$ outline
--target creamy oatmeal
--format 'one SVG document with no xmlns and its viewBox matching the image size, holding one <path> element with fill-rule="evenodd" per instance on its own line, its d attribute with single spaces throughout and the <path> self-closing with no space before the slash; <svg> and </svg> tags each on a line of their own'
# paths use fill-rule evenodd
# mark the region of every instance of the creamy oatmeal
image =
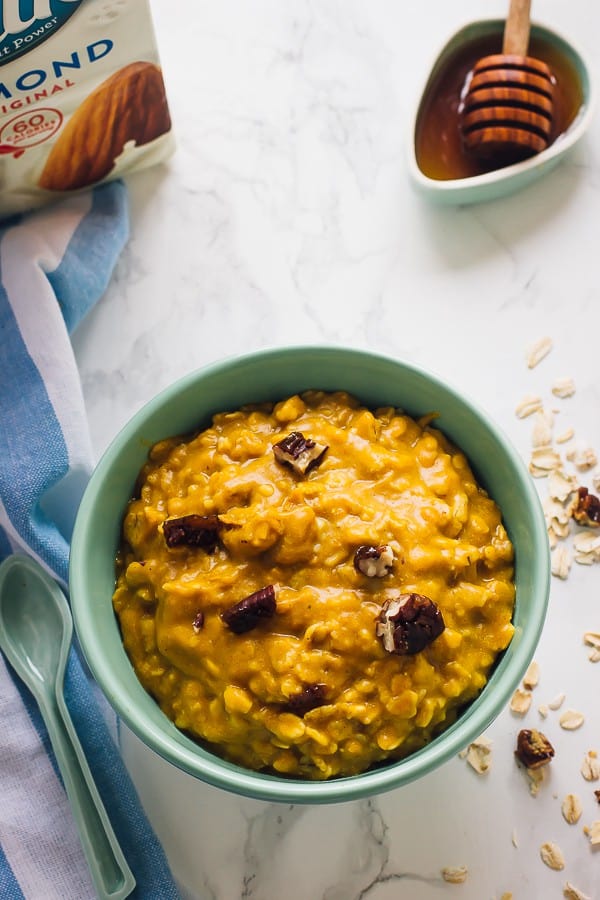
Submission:
<svg viewBox="0 0 600 900">
<path fill-rule="evenodd" d="M 125 516 L 114 603 L 125 646 L 140 681 L 178 727 L 226 758 L 248 768 L 310 779 L 352 775 L 387 760 L 403 757 L 423 746 L 453 722 L 463 707 L 481 692 L 497 658 L 511 641 L 514 598 L 513 551 L 496 505 L 477 484 L 465 456 L 431 425 L 431 416 L 418 422 L 392 407 L 371 411 L 347 394 L 312 391 L 274 403 L 215 415 L 211 426 L 192 437 L 166 439 L 153 447 Z"/>
</svg>

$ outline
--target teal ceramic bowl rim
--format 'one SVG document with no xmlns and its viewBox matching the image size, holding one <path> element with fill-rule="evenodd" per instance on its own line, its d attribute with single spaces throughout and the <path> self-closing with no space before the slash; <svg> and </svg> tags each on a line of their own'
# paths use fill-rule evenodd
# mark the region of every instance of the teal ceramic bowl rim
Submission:
<svg viewBox="0 0 600 900">
<path fill-rule="evenodd" d="M 420 192 L 441 203 L 472 203 L 500 197 L 528 184 L 554 167 L 569 150 L 580 140 L 590 124 L 596 106 L 596 94 L 592 77 L 592 69 L 581 49 L 557 32 L 537 22 L 531 23 L 531 34 L 552 43 L 571 61 L 581 80 L 583 99 L 582 105 L 577 115 L 565 133 L 539 154 L 509 166 L 470 177 L 442 180 L 431 178 L 422 171 L 417 161 L 415 143 L 416 128 L 425 95 L 441 63 L 455 46 L 482 34 L 502 33 L 506 20 L 494 18 L 472 21 L 462 26 L 446 41 L 436 56 L 414 106 L 408 148 L 408 167 L 410 177 L 414 185 Z"/>
<path fill-rule="evenodd" d="M 72 539 L 70 569 L 71 602 L 77 636 L 91 672 L 108 700 L 125 724 L 151 749 L 182 770 L 214 786 L 245 796 L 271 801 L 316 804 L 349 801 L 390 790 L 418 778 L 450 759 L 485 730 L 507 703 L 532 658 L 542 630 L 548 601 L 550 572 L 548 543 L 543 513 L 531 477 L 512 445 L 486 414 L 436 376 L 419 367 L 368 351 L 332 346 L 301 346 L 269 349 L 216 362 L 182 378 L 156 396 L 133 416 L 108 447 L 93 473 L 81 503 Z M 367 393 L 381 395 L 386 406 L 402 381 L 441 400 L 439 408 L 447 407 L 473 425 L 475 439 L 496 449 L 497 459 L 510 478 L 509 488 L 525 518 L 515 523 L 522 532 L 516 546 L 517 599 L 515 616 L 516 634 L 479 697 L 469 705 L 456 722 L 423 749 L 404 759 L 361 774 L 328 781 L 315 782 L 253 772 L 222 760 L 185 737 L 166 717 L 140 685 L 127 659 L 107 591 L 103 592 L 95 573 L 105 574 L 109 560 L 103 559 L 97 530 L 107 532 L 100 539 L 116 551 L 120 521 L 107 526 L 101 517 L 106 506 L 121 513 L 130 496 L 120 483 L 125 478 L 131 490 L 136 476 L 151 443 L 171 432 L 153 435 L 167 410 L 211 388 L 252 371 L 262 373 L 272 399 L 281 399 L 286 393 L 286 375 L 291 365 L 296 369 L 287 382 L 331 390 L 334 382 L 347 391 L 367 377 L 372 381 Z M 519 542 L 532 548 L 525 571 L 527 594 L 526 627 L 519 626 L 519 610 L 524 607 L 519 595 Z M 224 407 L 209 403 L 198 420 L 186 407 L 188 431 Z M 339 373 L 314 379 L 297 373 L 312 371 Z M 235 387 L 230 393 L 243 393 L 243 388 Z M 281 374 L 275 382 L 269 372 Z M 410 412 L 409 403 L 399 404 Z M 126 460 L 133 447 L 133 460 Z M 251 401 L 242 396 L 240 403 Z"/>
</svg>

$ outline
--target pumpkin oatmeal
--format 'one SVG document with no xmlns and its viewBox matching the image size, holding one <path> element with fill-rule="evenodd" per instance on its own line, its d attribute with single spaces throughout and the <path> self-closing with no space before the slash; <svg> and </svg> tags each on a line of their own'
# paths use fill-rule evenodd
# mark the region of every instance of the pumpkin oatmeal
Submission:
<svg viewBox="0 0 600 900">
<path fill-rule="evenodd" d="M 449 725 L 484 686 L 498 655 L 511 642 L 514 599 L 513 550 L 496 505 L 476 482 L 465 456 L 425 419 L 419 422 L 391 407 L 370 411 L 348 394 L 311 391 L 282 401 L 215 415 L 211 426 L 192 437 L 166 439 L 153 447 L 125 516 L 114 600 L 125 647 L 141 683 L 178 727 L 226 758 L 248 768 L 310 779 L 351 775 L 416 751 Z"/>
</svg>

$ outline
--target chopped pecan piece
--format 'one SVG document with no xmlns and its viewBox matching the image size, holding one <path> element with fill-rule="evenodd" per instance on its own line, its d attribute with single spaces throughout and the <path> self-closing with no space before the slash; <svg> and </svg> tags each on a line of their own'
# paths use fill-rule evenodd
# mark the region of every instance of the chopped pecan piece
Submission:
<svg viewBox="0 0 600 900">
<path fill-rule="evenodd" d="M 285 707 L 287 711 L 291 712 L 300 717 L 302 717 L 311 710 L 323 705 L 327 702 L 325 694 L 326 685 L 319 683 L 307 685 L 302 691 L 289 697 Z"/>
<path fill-rule="evenodd" d="M 193 514 L 182 517 L 167 519 L 163 522 L 163 531 L 168 548 L 172 548 L 183 545 L 203 548 L 207 552 L 213 552 L 217 544 L 218 534 L 222 527 L 222 523 L 217 515 L 202 515 Z"/>
<path fill-rule="evenodd" d="M 370 577 L 382 577 L 386 575 L 391 571 L 394 560 L 394 554 L 391 548 L 387 545 L 376 546 L 370 545 L 361 545 L 356 551 L 354 557 L 354 567 L 360 573 Z"/>
<path fill-rule="evenodd" d="M 204 625 L 204 614 L 202 611 L 198 611 L 193 621 L 192 626 L 195 633 L 198 634 L 202 629 Z"/>
<path fill-rule="evenodd" d="M 242 634 L 251 630 L 261 623 L 265 619 L 270 618 L 275 614 L 276 606 L 275 585 L 269 585 L 264 588 L 260 589 L 226 609 L 221 615 L 222 620 L 235 634 Z"/>
<path fill-rule="evenodd" d="M 596 527 L 600 527 L 600 498 L 590 493 L 586 487 L 579 487 L 577 493 L 577 501 L 572 513 L 573 517 L 578 524 L 585 526 Z"/>
<path fill-rule="evenodd" d="M 515 754 L 518 760 L 528 769 L 537 769 L 549 763 L 554 756 L 555 752 L 551 744 L 542 732 L 535 729 L 523 729 L 518 733 L 517 744 L 517 748 Z"/>
<path fill-rule="evenodd" d="M 598 803 L 600 804 L 600 790 L 596 790 L 595 789 L 594 794 Z"/>
<path fill-rule="evenodd" d="M 273 451 L 275 458 L 279 463 L 289 466 L 301 475 L 305 475 L 309 471 L 321 463 L 328 447 L 304 436 L 301 432 L 293 432 L 273 446 Z"/>
<path fill-rule="evenodd" d="M 377 636 L 382 638 L 385 651 L 399 655 L 412 655 L 421 651 L 432 642 L 444 631 L 445 625 L 441 612 L 436 604 L 428 597 L 415 593 L 406 593 L 386 601 L 380 614 L 376 629 Z"/>
</svg>

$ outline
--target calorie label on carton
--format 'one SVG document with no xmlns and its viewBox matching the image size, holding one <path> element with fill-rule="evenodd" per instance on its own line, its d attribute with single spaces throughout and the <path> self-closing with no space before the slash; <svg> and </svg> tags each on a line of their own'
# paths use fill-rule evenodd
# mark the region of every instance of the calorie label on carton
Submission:
<svg viewBox="0 0 600 900">
<path fill-rule="evenodd" d="M 0 0 L 0 217 L 42 205 L 69 192 L 81 190 L 164 160 L 174 150 L 171 123 L 148 2 L 147 0 Z"/>
</svg>

